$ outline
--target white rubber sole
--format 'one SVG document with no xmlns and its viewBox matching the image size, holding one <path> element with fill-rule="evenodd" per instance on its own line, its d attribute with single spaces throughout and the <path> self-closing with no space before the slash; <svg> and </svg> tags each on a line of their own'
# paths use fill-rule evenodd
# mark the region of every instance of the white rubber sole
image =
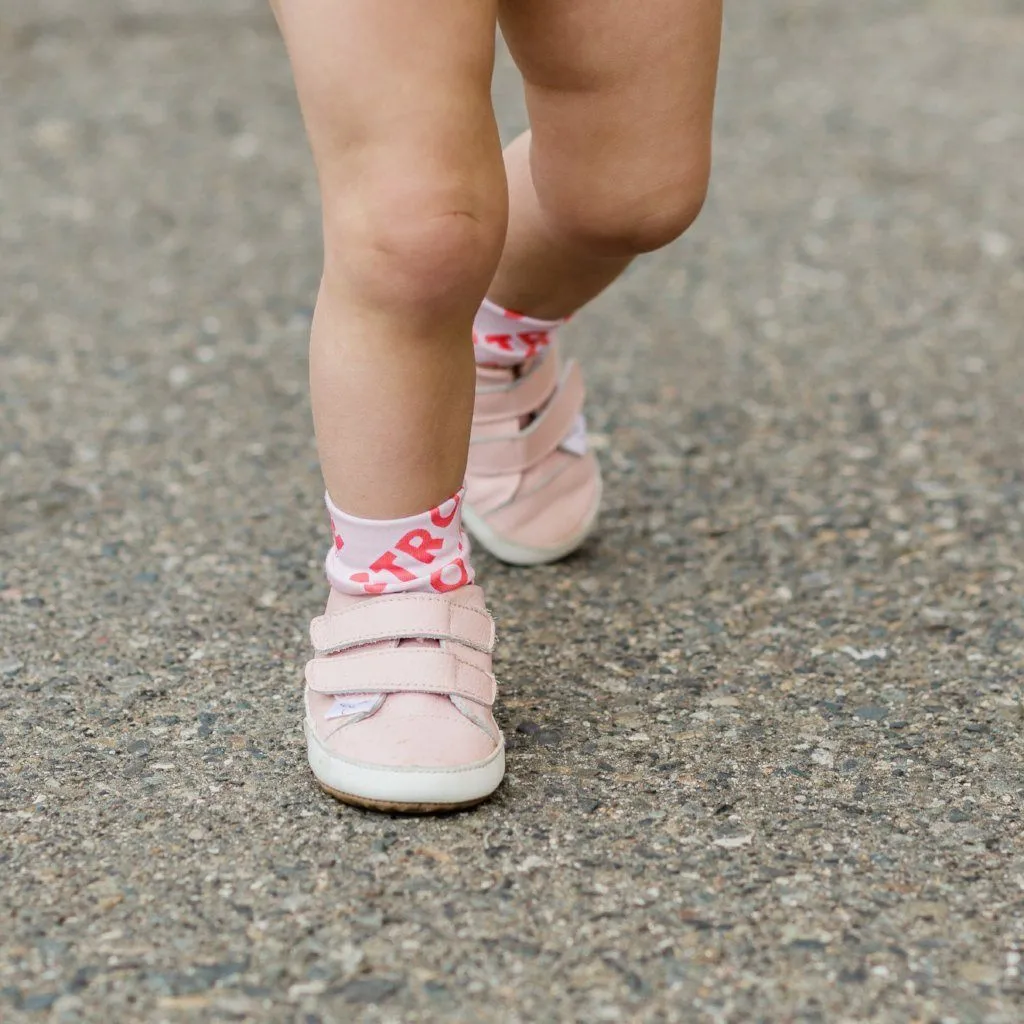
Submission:
<svg viewBox="0 0 1024 1024">
<path fill-rule="evenodd" d="M 323 789 L 344 802 L 380 810 L 410 813 L 436 813 L 472 806 L 487 798 L 499 787 L 505 772 L 505 752 L 503 739 L 493 754 L 484 760 L 466 766 L 430 769 L 375 766 L 343 759 L 327 750 L 315 735 L 307 720 L 304 724 L 310 768 Z"/>
<path fill-rule="evenodd" d="M 566 557 L 580 547 L 591 533 L 599 515 L 603 486 L 599 483 L 594 506 L 580 529 L 560 545 L 549 548 L 533 547 L 508 540 L 495 533 L 481 516 L 476 513 L 468 504 L 463 504 L 463 522 L 473 539 L 499 560 L 513 565 L 532 566 L 555 562 Z"/>
</svg>

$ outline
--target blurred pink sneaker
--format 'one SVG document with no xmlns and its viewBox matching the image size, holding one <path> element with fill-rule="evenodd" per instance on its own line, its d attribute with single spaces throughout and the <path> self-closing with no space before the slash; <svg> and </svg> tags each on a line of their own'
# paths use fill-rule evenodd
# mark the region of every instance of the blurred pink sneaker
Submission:
<svg viewBox="0 0 1024 1024">
<path fill-rule="evenodd" d="M 470 584 L 443 594 L 411 593 L 377 596 L 347 596 L 332 589 L 324 615 L 313 620 L 310 632 L 316 655 L 306 665 L 306 735 L 310 766 L 321 788 L 344 802 L 383 811 L 417 813 L 443 812 L 478 804 L 496 789 L 504 776 L 504 740 L 491 711 L 497 694 L 491 656 L 494 644 L 494 625 L 480 588 Z"/>
<path fill-rule="evenodd" d="M 503 367 L 478 365 L 476 398 L 462 521 L 475 540 L 500 560 L 517 565 L 533 565 L 556 561 L 580 547 L 594 525 L 598 514 L 602 488 L 598 461 L 588 449 L 583 415 L 584 387 L 579 366 L 572 360 L 563 366 L 554 337 L 540 354 L 519 366 Z"/>
</svg>

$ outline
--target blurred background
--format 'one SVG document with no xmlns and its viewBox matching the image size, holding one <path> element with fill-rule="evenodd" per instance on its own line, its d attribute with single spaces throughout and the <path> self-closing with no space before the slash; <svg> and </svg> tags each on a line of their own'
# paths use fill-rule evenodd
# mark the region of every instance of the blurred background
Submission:
<svg viewBox="0 0 1024 1024">
<path fill-rule="evenodd" d="M 0 942 L 0 1018 L 536 1021 L 1021 1020 L 1021 678 L 1024 665 L 1024 5 L 1014 0 L 734 0 L 728 5 L 711 199 L 683 241 L 644 262 L 573 322 L 568 341 L 590 377 L 589 422 L 609 480 L 602 529 L 587 550 L 563 566 L 525 572 L 480 562 L 505 637 L 498 662 L 511 773 L 498 798 L 469 817 L 409 822 L 337 808 L 309 783 L 299 726 L 305 624 L 324 597 L 320 566 L 326 535 L 306 391 L 306 335 L 319 272 L 318 199 L 284 54 L 269 12 L 258 1 L 0 0 L 0 900 L 9 923 Z M 506 139 L 524 126 L 517 75 L 502 52 L 494 95 Z"/>
</svg>

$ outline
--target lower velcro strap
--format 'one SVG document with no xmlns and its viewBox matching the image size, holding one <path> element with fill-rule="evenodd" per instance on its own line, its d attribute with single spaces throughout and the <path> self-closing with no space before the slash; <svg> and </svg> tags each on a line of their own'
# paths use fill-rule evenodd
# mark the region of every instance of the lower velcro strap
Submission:
<svg viewBox="0 0 1024 1024">
<path fill-rule="evenodd" d="M 458 657 L 451 651 L 419 646 L 405 646 L 358 652 L 347 652 L 333 657 L 315 658 L 307 662 L 305 676 L 310 690 L 327 695 L 390 693 L 430 693 L 458 696 L 489 707 L 493 705 L 496 695 L 496 681 L 492 674 Z"/>
</svg>

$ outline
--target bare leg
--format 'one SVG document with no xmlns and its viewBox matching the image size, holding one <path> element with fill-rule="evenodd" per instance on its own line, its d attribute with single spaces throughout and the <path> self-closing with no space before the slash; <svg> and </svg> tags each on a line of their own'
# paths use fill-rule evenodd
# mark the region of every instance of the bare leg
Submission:
<svg viewBox="0 0 1024 1024">
<path fill-rule="evenodd" d="M 441 5 L 416 0 L 276 0 L 275 10 L 293 63 L 299 98 L 318 173 L 323 207 L 324 271 L 314 316 L 310 353 L 312 403 L 323 474 L 333 502 L 351 515 L 379 519 L 413 515 L 438 504 L 462 486 L 475 390 L 470 324 L 497 265 L 506 227 L 507 196 L 490 96 L 496 14 L 495 0 L 447 0 Z"/>
<path fill-rule="evenodd" d="M 652 0 L 640 5 L 614 0 L 501 0 L 500 16 L 503 33 L 524 76 L 532 129 L 505 150 L 510 198 L 510 219 L 506 247 L 488 296 L 499 305 L 550 320 L 570 314 L 612 282 L 637 254 L 660 248 L 683 233 L 701 209 L 709 176 L 711 125 L 721 26 L 721 0 Z"/>
<path fill-rule="evenodd" d="M 553 224 L 540 205 L 530 167 L 531 134 L 528 130 L 507 146 L 504 155 L 509 188 L 510 214 L 505 249 L 488 296 L 501 307 L 528 313 L 541 319 L 559 319 L 572 313 L 610 285 L 631 262 L 632 256 L 604 255 L 576 242 Z"/>
</svg>

